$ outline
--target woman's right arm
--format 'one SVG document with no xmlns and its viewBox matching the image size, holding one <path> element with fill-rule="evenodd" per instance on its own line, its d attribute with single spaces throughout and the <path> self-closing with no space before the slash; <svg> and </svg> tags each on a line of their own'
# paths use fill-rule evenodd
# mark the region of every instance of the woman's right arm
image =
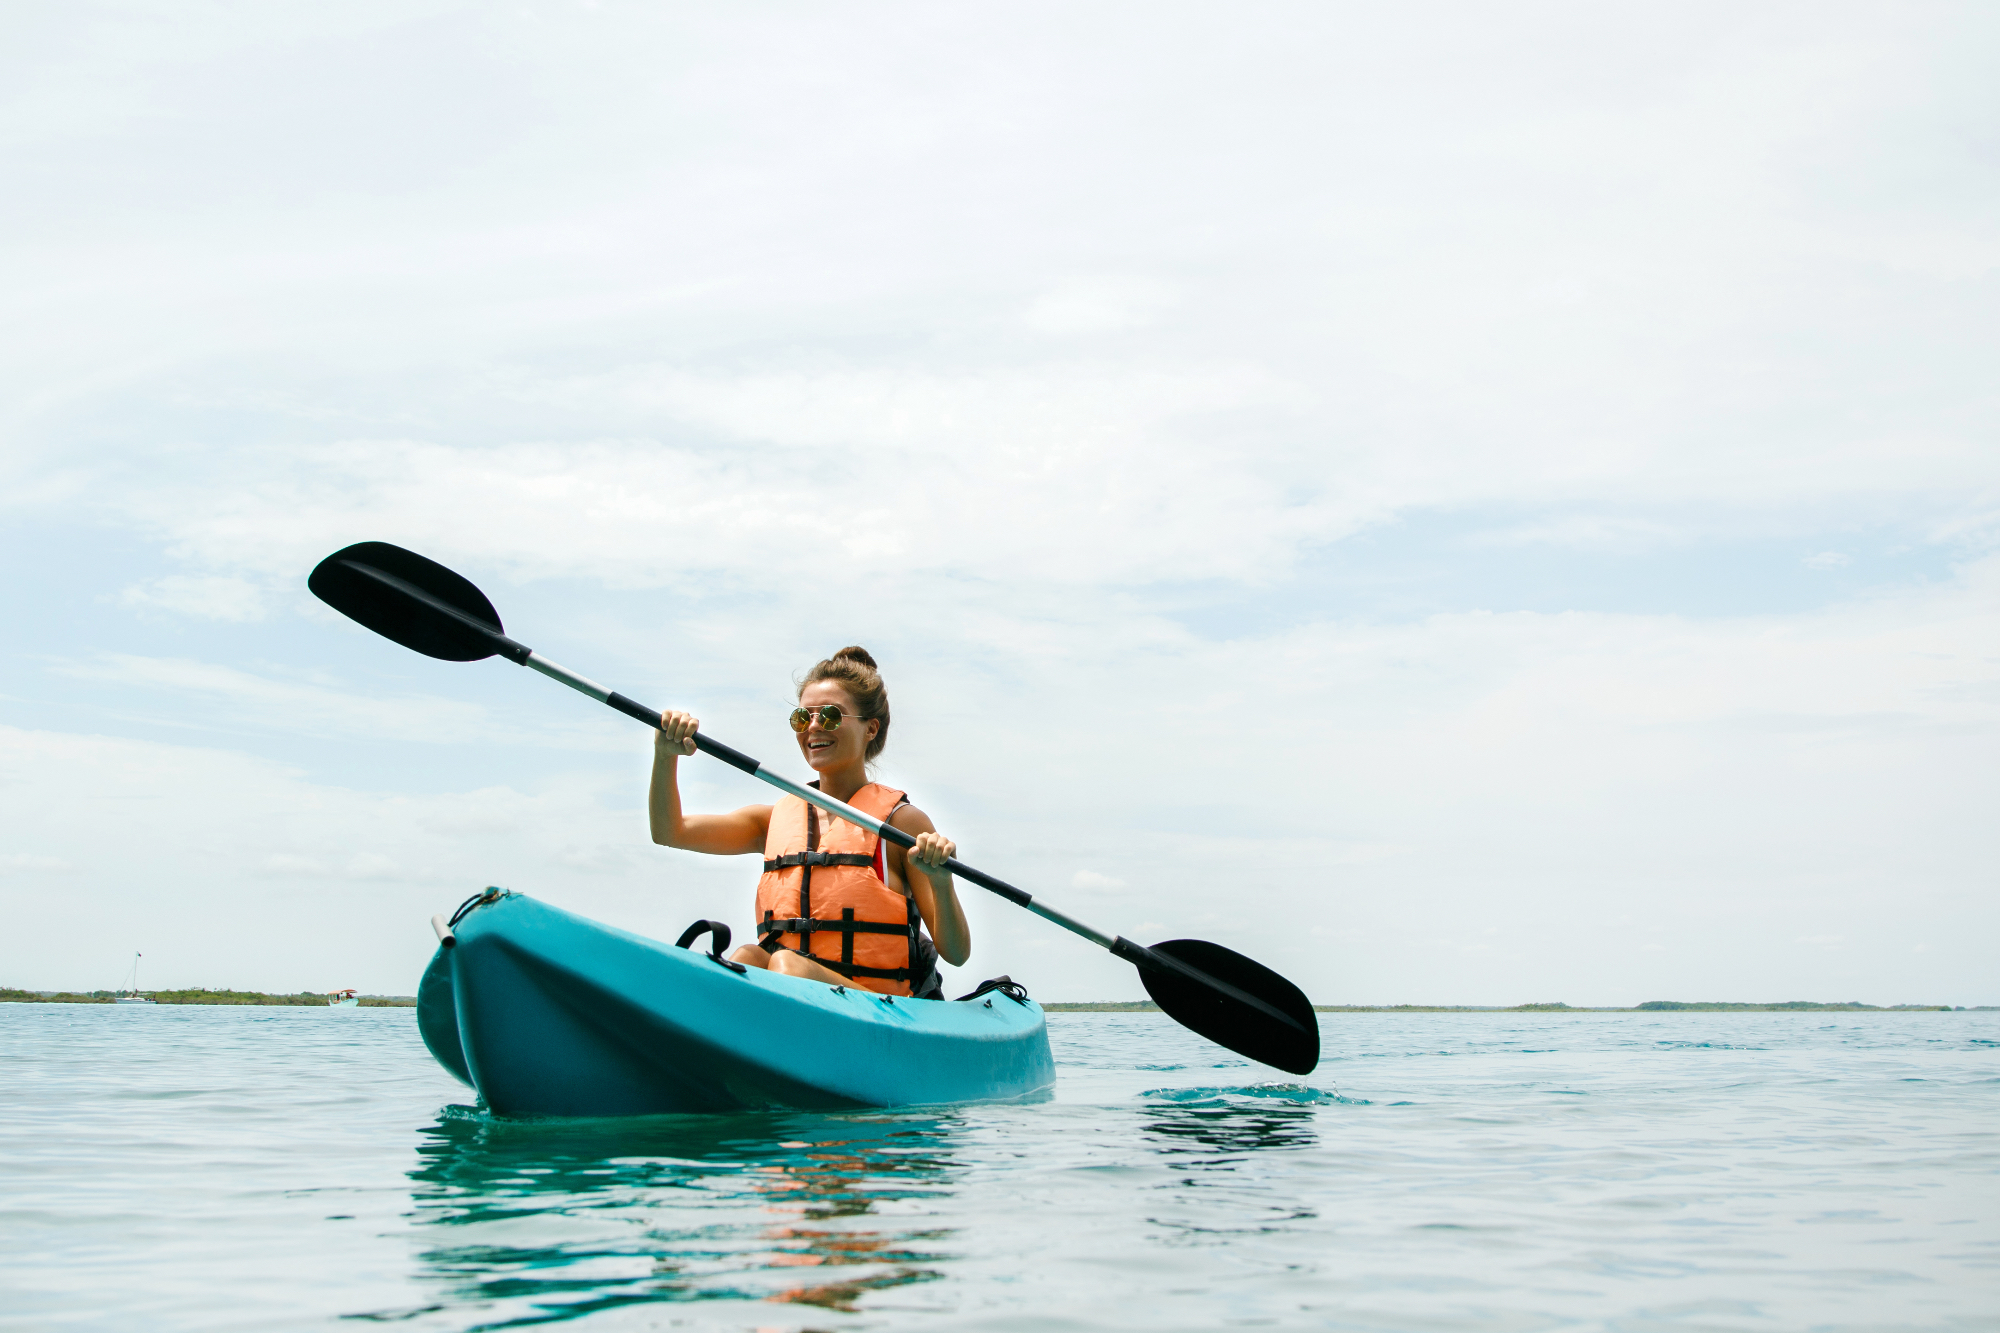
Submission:
<svg viewBox="0 0 2000 1333">
<path fill-rule="evenodd" d="M 662 714 L 660 729 L 656 735 L 655 756 L 649 794 L 649 816 L 653 841 L 660 845 L 719 855 L 738 855 L 763 851 L 772 807 L 768 805 L 752 805 L 724 814 L 683 814 L 677 779 L 678 758 L 695 753 L 694 737 L 699 721 L 690 714 L 669 711 Z"/>
</svg>

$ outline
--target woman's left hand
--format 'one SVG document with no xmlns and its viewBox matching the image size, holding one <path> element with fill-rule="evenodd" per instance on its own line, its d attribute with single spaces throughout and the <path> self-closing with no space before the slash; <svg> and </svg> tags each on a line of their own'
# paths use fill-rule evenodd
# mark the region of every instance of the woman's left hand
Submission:
<svg viewBox="0 0 2000 1333">
<path fill-rule="evenodd" d="M 918 833 L 915 845 L 909 851 L 910 862 L 917 869 L 933 880 L 945 878 L 950 874 L 944 864 L 947 859 L 955 856 L 955 843 L 936 832 Z"/>
</svg>

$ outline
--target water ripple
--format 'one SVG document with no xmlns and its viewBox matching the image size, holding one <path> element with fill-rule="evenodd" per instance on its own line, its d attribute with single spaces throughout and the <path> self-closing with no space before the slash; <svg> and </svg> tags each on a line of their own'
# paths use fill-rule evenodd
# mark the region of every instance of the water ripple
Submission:
<svg viewBox="0 0 2000 1333">
<path fill-rule="evenodd" d="M 429 1062 L 406 1012 L 159 1010 L 0 1005 L 0 1238 L 0 1329 L 286 1330 L 381 1324 L 422 1331 L 527 1327 L 936 1330 L 1310 1328 L 1369 1330 L 1863 1328 L 1953 1330 L 1990 1326 L 2000 1262 L 2000 1014 L 1869 1015 L 1827 1024 L 1786 1015 L 1329 1015 L 1322 1069 L 1308 1079 L 1272 1079 L 1151 1014 L 1060 1014 L 1051 1021 L 1062 1083 L 1050 1102 L 914 1112 L 513 1122 L 490 1118 Z"/>
</svg>

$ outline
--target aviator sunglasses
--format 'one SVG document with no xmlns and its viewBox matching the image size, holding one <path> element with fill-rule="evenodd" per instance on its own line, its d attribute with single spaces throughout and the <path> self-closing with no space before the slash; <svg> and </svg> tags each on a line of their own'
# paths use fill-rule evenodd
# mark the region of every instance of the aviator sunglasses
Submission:
<svg viewBox="0 0 2000 1333">
<path fill-rule="evenodd" d="M 815 708 L 795 707 L 790 714 L 790 725 L 796 733 L 805 733 L 816 714 L 823 729 L 829 732 L 838 730 L 844 717 L 844 710 L 838 705 L 828 704 Z"/>
</svg>

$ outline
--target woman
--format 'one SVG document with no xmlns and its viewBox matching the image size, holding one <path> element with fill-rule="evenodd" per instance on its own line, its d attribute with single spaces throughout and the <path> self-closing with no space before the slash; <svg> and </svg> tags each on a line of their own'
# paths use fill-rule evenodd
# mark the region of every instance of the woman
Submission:
<svg viewBox="0 0 2000 1333">
<path fill-rule="evenodd" d="M 916 837 L 908 852 L 788 794 L 773 805 L 751 805 L 726 814 L 684 815 L 677 783 L 677 759 L 694 753 L 698 719 L 682 711 L 662 713 L 649 799 L 652 839 L 660 845 L 719 855 L 763 854 L 764 870 L 757 892 L 758 943 L 734 950 L 732 961 L 831 984 L 851 985 L 890 995 L 938 994 L 937 957 L 959 966 L 970 956 L 970 931 L 946 864 L 956 847 L 904 793 L 869 781 L 865 768 L 883 749 L 891 717 L 886 691 L 871 655 L 851 645 L 809 670 L 790 718 L 802 755 L 819 776 L 813 786 Z"/>
</svg>

